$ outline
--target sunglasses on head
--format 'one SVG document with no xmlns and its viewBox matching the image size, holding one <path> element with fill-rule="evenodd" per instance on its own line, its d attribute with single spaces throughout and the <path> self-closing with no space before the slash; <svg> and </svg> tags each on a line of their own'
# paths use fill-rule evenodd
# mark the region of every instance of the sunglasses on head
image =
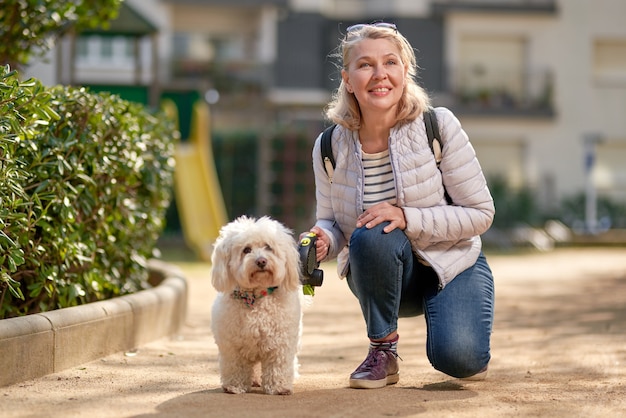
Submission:
<svg viewBox="0 0 626 418">
<path fill-rule="evenodd" d="M 358 31 L 364 28 L 365 27 L 373 27 L 384 28 L 393 30 L 397 32 L 397 27 L 395 24 L 386 22 L 375 22 L 377 23 L 361 24 L 357 24 L 350 26 L 346 29 L 346 34 L 348 34 L 352 32 Z"/>
</svg>

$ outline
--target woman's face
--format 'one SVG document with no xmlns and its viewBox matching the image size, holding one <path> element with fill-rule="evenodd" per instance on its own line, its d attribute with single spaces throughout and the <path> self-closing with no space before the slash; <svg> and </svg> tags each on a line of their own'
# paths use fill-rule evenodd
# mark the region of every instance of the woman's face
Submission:
<svg viewBox="0 0 626 418">
<path fill-rule="evenodd" d="M 387 111 L 395 108 L 402 97 L 407 70 L 400 58 L 400 51 L 392 41 L 385 39 L 371 39 L 367 38 L 355 45 L 347 58 L 349 62 L 347 68 L 342 69 L 342 77 L 345 85 L 349 92 L 354 93 L 362 111 L 372 110 L 381 111 Z"/>
</svg>

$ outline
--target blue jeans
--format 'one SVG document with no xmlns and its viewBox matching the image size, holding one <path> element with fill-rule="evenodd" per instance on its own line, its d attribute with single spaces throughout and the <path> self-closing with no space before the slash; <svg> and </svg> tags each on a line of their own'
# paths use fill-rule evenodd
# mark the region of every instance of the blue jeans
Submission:
<svg viewBox="0 0 626 418">
<path fill-rule="evenodd" d="M 381 230 L 388 223 L 383 223 L 369 230 L 363 227 L 355 230 L 350 238 L 350 271 L 347 278 L 350 289 L 359 301 L 367 327 L 369 339 L 382 339 L 397 329 L 398 317 L 425 315 L 427 330 L 427 355 L 434 368 L 453 377 L 461 378 L 472 376 L 485 368 L 490 361 L 490 339 L 493 321 L 494 303 L 494 286 L 493 275 L 482 252 L 475 264 L 461 273 L 443 288 L 439 290 L 439 281 L 433 269 L 420 263 L 411 248 L 410 242 L 402 230 L 397 229 L 387 234 Z"/>
</svg>

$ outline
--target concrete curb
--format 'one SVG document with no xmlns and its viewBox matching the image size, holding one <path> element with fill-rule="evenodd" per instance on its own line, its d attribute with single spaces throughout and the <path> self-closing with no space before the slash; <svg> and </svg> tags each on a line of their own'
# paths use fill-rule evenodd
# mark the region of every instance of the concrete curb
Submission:
<svg viewBox="0 0 626 418">
<path fill-rule="evenodd" d="M 154 288 L 129 295 L 84 305 L 15 318 L 0 320 L 0 387 L 36 378 L 98 359 L 117 352 L 129 350 L 163 337 L 174 334 L 180 330 L 184 323 L 187 307 L 187 282 L 178 268 L 157 260 L 150 260 L 148 266 Z"/>
</svg>

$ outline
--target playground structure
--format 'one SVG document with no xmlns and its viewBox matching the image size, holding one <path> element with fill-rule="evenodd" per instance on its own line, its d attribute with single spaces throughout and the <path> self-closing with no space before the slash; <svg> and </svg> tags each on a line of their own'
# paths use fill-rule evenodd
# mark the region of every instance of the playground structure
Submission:
<svg viewBox="0 0 626 418">
<path fill-rule="evenodd" d="M 185 242 L 202 261 L 210 261 L 213 243 L 219 234 L 219 229 L 227 222 L 228 218 L 218 177 L 211 143 L 210 122 L 210 109 L 206 102 L 199 100 L 193 105 L 189 139 L 176 144 L 175 155 L 176 165 L 174 180 L 176 202 Z M 165 101 L 164 106 L 166 113 L 178 120 L 178 112 L 173 102 Z"/>
</svg>

